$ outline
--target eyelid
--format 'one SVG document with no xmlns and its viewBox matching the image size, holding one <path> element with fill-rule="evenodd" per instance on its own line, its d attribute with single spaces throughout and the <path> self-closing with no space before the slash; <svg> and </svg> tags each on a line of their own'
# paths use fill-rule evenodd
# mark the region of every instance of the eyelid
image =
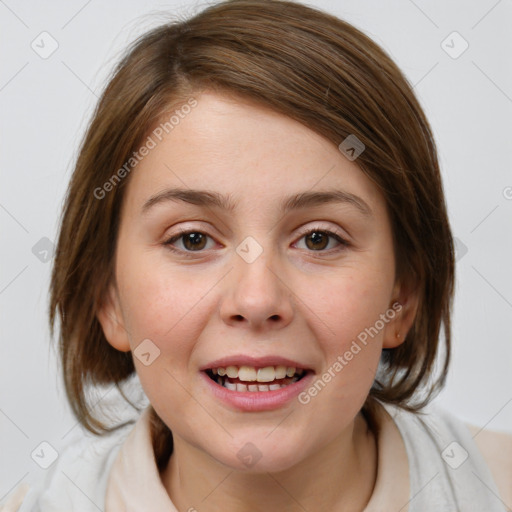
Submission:
<svg viewBox="0 0 512 512">
<path fill-rule="evenodd" d="M 305 251 L 312 254 L 320 256 L 325 255 L 331 255 L 344 249 L 352 245 L 347 239 L 346 235 L 340 232 L 339 228 L 324 227 L 318 224 L 312 226 L 306 225 L 299 228 L 299 236 L 295 238 L 294 244 L 301 240 L 305 236 L 314 232 L 326 233 L 328 237 L 336 239 L 339 245 L 335 248 L 329 250 L 309 251 Z M 180 226 L 178 232 L 166 237 L 163 245 L 171 251 L 188 258 L 197 258 L 209 253 L 212 249 L 204 249 L 196 251 L 190 251 L 181 249 L 174 247 L 174 243 L 179 240 L 185 235 L 196 232 L 204 235 L 218 244 L 217 240 L 207 232 L 199 228 L 189 227 L 184 228 Z"/>
<path fill-rule="evenodd" d="M 338 242 L 338 246 L 329 250 L 323 250 L 315 251 L 311 250 L 306 252 L 316 257 L 331 256 L 353 245 L 351 243 L 347 238 L 349 238 L 337 228 L 325 227 L 319 225 L 300 228 L 299 236 L 294 244 L 301 240 L 306 235 L 316 232 L 326 233 L 328 237 L 333 238 Z"/>
<path fill-rule="evenodd" d="M 311 226 L 307 225 L 299 228 L 299 234 L 302 236 L 310 233 L 316 231 L 331 233 L 341 238 L 344 242 L 349 243 L 347 239 L 348 235 L 340 231 L 337 227 L 325 227 L 318 224 L 317 225 Z"/>
</svg>

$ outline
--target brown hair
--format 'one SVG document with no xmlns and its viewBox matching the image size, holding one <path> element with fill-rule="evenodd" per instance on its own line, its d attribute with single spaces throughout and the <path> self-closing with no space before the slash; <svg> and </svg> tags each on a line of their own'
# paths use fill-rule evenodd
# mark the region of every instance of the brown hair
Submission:
<svg viewBox="0 0 512 512">
<path fill-rule="evenodd" d="M 174 21 L 152 30 L 135 42 L 118 65 L 97 106 L 82 144 L 67 194 L 51 281 L 50 326 L 52 336 L 57 313 L 61 321 L 59 348 L 67 396 L 75 415 L 84 426 L 96 434 L 109 429 L 93 414 L 85 393 L 89 387 L 104 384 L 119 385 L 135 371 L 131 353 L 118 352 L 106 340 L 96 315 L 114 273 L 114 259 L 121 204 L 129 175 L 100 200 L 93 193 L 127 162 L 159 119 L 195 92 L 207 89 L 242 95 L 298 121 L 338 145 L 349 135 L 355 135 L 366 147 L 356 161 L 363 172 L 377 184 L 385 196 L 393 230 L 398 277 L 410 280 L 419 292 L 419 304 L 415 320 L 404 342 L 396 348 L 383 351 L 381 363 L 384 370 L 374 384 L 362 411 L 372 411 L 372 397 L 418 412 L 444 383 L 450 356 L 450 317 L 454 277 L 454 253 L 434 140 L 428 123 L 409 83 L 387 54 L 359 30 L 336 17 L 295 2 L 275 0 L 233 0 L 212 5 L 188 20 Z M 442 327 L 444 331 L 445 353 L 439 376 L 430 384 L 422 400 L 417 392 L 432 375 Z M 155 430 L 166 431 L 162 421 L 155 417 Z"/>
</svg>

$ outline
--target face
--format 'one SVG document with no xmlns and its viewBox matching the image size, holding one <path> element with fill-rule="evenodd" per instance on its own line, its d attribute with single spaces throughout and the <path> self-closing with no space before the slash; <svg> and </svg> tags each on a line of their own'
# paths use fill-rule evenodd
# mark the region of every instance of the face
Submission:
<svg viewBox="0 0 512 512">
<path fill-rule="evenodd" d="M 283 471 L 348 434 L 373 382 L 382 348 L 397 346 L 396 331 L 403 333 L 406 317 L 394 301 L 406 302 L 395 279 L 392 234 L 384 198 L 371 180 L 333 144 L 300 123 L 246 100 L 205 92 L 196 96 L 197 104 L 132 170 L 123 205 L 115 263 L 115 282 L 99 317 L 108 341 L 120 351 L 132 350 L 139 379 L 155 410 L 172 431 L 175 441 L 227 466 L 247 471 Z M 260 460 L 255 465 L 247 464 L 246 454 Z M 227 366 L 228 377 L 215 381 Z M 283 378 L 283 365 L 294 377 Z"/>
</svg>

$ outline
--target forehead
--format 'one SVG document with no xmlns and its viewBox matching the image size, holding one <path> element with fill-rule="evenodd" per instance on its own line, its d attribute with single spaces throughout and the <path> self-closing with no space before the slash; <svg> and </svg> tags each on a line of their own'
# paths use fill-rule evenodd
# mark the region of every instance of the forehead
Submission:
<svg viewBox="0 0 512 512">
<path fill-rule="evenodd" d="M 148 198 L 168 188 L 215 190 L 231 197 L 237 205 L 247 205 L 247 200 L 270 203 L 300 192 L 337 188 L 359 196 L 378 207 L 384 200 L 374 183 L 363 173 L 356 163 L 348 160 L 339 150 L 337 146 L 301 123 L 249 100 L 210 92 L 205 92 L 194 97 L 197 101 L 196 106 L 180 116 L 174 116 L 172 127 L 168 125 L 159 138 L 154 135 L 157 125 L 149 135 L 155 141 L 155 145 L 133 170 L 125 199 L 126 206 L 131 212 L 141 211 Z M 165 115 L 162 122 L 166 122 L 171 116 Z"/>
</svg>

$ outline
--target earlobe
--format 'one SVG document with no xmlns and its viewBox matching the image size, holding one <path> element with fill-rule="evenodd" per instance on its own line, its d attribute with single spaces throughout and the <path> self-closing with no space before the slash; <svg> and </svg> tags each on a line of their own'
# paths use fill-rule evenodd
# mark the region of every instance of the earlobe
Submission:
<svg viewBox="0 0 512 512">
<path fill-rule="evenodd" d="M 120 351 L 125 352 L 131 350 L 128 333 L 125 327 L 120 305 L 117 291 L 112 283 L 97 310 L 97 318 L 101 325 L 105 337 L 111 346 Z"/>
<path fill-rule="evenodd" d="M 394 295 L 395 299 L 391 301 L 392 307 L 395 311 L 395 315 L 391 322 L 386 326 L 386 330 L 384 334 L 383 347 L 388 349 L 397 347 L 405 341 L 407 334 L 412 326 L 416 317 L 419 301 L 417 290 L 407 287 L 396 285 Z M 395 305 L 398 304 L 399 308 Z"/>
</svg>

